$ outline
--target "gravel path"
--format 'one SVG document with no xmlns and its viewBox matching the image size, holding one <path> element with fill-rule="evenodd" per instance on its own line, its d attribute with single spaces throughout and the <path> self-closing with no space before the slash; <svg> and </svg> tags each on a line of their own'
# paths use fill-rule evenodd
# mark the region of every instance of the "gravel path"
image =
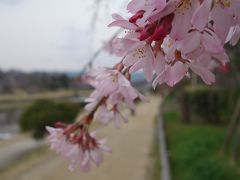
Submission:
<svg viewBox="0 0 240 180">
<path fill-rule="evenodd" d="M 36 149 L 37 149 L 43 145 L 43 142 L 36 142 L 35 140 L 29 139 L 25 139 L 23 140 L 18 141 L 20 142 L 16 142 L 13 144 L 7 144 L 7 142 L 5 146 L 3 146 L 4 143 L 1 144 L 0 149 L 0 171 L 13 164 L 19 159 Z"/>
<path fill-rule="evenodd" d="M 0 173 L 1 180 L 58 180 L 131 180 L 146 180 L 146 168 L 149 164 L 149 151 L 152 143 L 154 118 L 155 118 L 159 106 L 160 98 L 156 97 L 150 97 L 151 103 L 141 103 L 137 109 L 136 116 L 129 118 L 130 122 L 127 124 L 122 124 L 121 128 L 117 131 L 111 124 L 109 127 L 103 128 L 98 130 L 100 135 L 108 137 L 108 144 L 112 147 L 113 153 L 105 156 L 105 161 L 99 168 L 93 167 L 92 171 L 86 174 L 76 171 L 72 173 L 67 170 L 67 163 L 53 153 L 47 150 L 43 153 L 39 153 L 35 155 L 23 162 L 19 162 L 18 164 L 1 174 Z"/>
</svg>

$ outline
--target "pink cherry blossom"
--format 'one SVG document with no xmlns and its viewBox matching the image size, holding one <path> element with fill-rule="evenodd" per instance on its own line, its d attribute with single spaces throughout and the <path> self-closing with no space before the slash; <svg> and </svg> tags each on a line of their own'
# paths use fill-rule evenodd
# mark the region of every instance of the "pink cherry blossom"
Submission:
<svg viewBox="0 0 240 180">
<path fill-rule="evenodd" d="M 46 128 L 49 133 L 48 139 L 51 144 L 51 149 L 56 151 L 58 153 L 62 155 L 65 155 L 68 150 L 69 146 L 71 146 L 71 145 L 67 140 L 64 134 L 64 130 L 60 128 L 58 128 L 46 127 Z"/>
<path fill-rule="evenodd" d="M 91 165 L 92 161 L 95 165 L 99 166 L 103 161 L 103 153 L 107 152 L 111 152 L 111 149 L 107 146 L 106 145 L 106 139 L 98 140 L 97 141 L 95 137 L 96 133 L 94 132 L 93 132 L 89 134 L 85 132 L 80 133 L 77 137 L 75 133 L 76 132 L 67 131 L 67 127 L 66 129 L 58 128 L 46 127 L 46 128 L 49 133 L 48 139 L 51 144 L 51 149 L 55 150 L 58 153 L 71 163 L 69 165 L 69 170 L 74 171 L 72 170 L 76 169 L 78 166 L 82 171 L 87 172 L 91 169 Z"/>
<path fill-rule="evenodd" d="M 190 68 L 194 72 L 201 77 L 203 81 L 207 84 L 211 84 L 215 82 L 215 78 L 213 74 L 206 67 L 211 62 L 211 57 L 208 53 L 200 52 L 196 52 L 197 50 L 199 51 L 200 42 L 200 36 L 198 41 L 194 41 L 192 37 L 185 40 L 179 41 L 175 41 L 169 37 L 165 39 L 163 45 L 162 43 L 162 47 L 163 53 L 158 53 L 156 61 L 157 64 L 156 67 L 157 76 L 153 83 L 154 88 L 157 84 L 157 83 L 161 84 L 165 82 L 170 86 L 173 86 L 181 80 L 185 76 L 186 76 Z M 164 58 L 163 52 L 165 56 Z"/>
<path fill-rule="evenodd" d="M 233 46 L 234 46 L 239 42 L 240 36 L 240 26 L 238 25 L 231 27 L 227 37 L 226 40 L 226 42 L 228 42 Z"/>
<path fill-rule="evenodd" d="M 83 80 L 92 86 L 94 90 L 86 100 L 86 115 L 78 122 L 69 125 L 58 123 L 55 128 L 47 127 L 49 134 L 48 138 L 51 144 L 51 148 L 70 162 L 69 169 L 74 171 L 78 166 L 81 170 L 86 172 L 90 170 L 92 164 L 99 166 L 103 161 L 103 153 L 111 151 L 106 145 L 106 140 L 96 140 L 95 133 L 89 133 L 89 128 L 95 119 L 107 125 L 111 122 L 115 123 L 116 129 L 120 127 L 122 122 L 128 122 L 121 111 L 124 107 L 134 110 L 136 105 L 135 101 L 139 99 L 147 101 L 145 97 L 136 89 L 131 85 L 131 78 L 132 74 L 138 71 L 143 71 L 147 80 L 152 83 L 154 88 L 159 84 L 165 83 L 172 87 L 186 77 L 191 77 L 192 73 L 198 75 L 206 85 L 211 85 L 216 81 L 214 73 L 214 69 L 220 69 L 225 72 L 226 70 L 226 65 L 230 60 L 225 50 L 224 46 L 228 43 L 234 46 L 239 42 L 240 34 L 240 0 L 131 0 L 127 6 L 127 10 L 130 14 L 130 18 L 125 18 L 117 14 L 112 14 L 113 20 L 107 27 L 117 27 L 123 29 L 124 33 L 108 42 L 105 47 L 109 52 L 121 58 L 120 62 L 111 68 L 101 68 L 89 70 L 88 74 L 83 77 Z"/>
<path fill-rule="evenodd" d="M 98 81 L 95 83 L 95 89 L 86 101 L 88 103 L 85 108 L 88 112 L 92 111 L 103 97 L 107 97 L 105 102 L 100 105 L 96 114 L 96 118 L 102 122 L 102 123 L 107 124 L 112 121 L 114 121 L 117 128 L 120 126 L 120 121 L 127 122 L 127 120 L 120 112 L 120 108 L 124 105 L 131 109 L 135 109 L 135 99 L 139 98 L 145 101 L 148 101 L 145 97 L 134 88 L 131 85 L 129 81 L 119 70 L 109 69 L 101 69 L 101 74 L 96 73 L 94 77 L 95 81 Z"/>
</svg>

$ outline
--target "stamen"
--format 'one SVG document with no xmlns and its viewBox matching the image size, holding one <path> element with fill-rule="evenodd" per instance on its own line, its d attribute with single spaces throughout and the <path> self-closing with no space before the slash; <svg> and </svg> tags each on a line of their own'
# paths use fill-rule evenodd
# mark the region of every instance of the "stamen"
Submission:
<svg viewBox="0 0 240 180">
<path fill-rule="evenodd" d="M 146 54 L 145 56 L 146 52 L 145 47 L 141 47 L 143 48 L 139 48 L 135 49 L 135 50 L 132 55 L 134 57 L 136 57 L 140 59 L 146 57 Z"/>
<path fill-rule="evenodd" d="M 224 8 L 229 8 L 231 4 L 230 0 L 215 0 L 216 5 L 217 4 L 219 4 Z"/>
<path fill-rule="evenodd" d="M 178 14 L 184 15 L 184 12 L 190 8 L 191 4 L 191 0 L 181 0 L 178 2 L 179 1 L 175 1 L 175 5 L 176 11 Z"/>
</svg>

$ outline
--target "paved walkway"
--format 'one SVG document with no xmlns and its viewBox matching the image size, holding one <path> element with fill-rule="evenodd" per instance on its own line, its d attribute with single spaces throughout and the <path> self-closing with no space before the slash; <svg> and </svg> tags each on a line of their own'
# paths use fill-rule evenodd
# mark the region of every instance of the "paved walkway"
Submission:
<svg viewBox="0 0 240 180">
<path fill-rule="evenodd" d="M 146 168 L 149 164 L 149 151 L 151 146 L 154 128 L 153 129 L 154 119 L 158 110 L 160 98 L 156 97 L 150 97 L 151 103 L 141 103 L 137 109 L 136 116 L 129 118 L 130 122 L 127 124 L 122 124 L 121 128 L 117 130 L 111 125 L 108 127 L 100 129 L 99 134 L 108 138 L 108 144 L 113 148 L 113 153 L 105 156 L 105 162 L 98 168 L 94 167 L 90 173 L 86 174 L 76 171 L 72 173 L 67 170 L 67 163 L 53 153 L 49 151 L 37 155 L 30 159 L 18 164 L 1 174 L 0 173 L 1 180 L 16 180 L 14 179 L 23 180 L 142 180 L 147 179 L 145 175 Z"/>
<path fill-rule="evenodd" d="M 19 159 L 20 159 L 24 156 L 43 145 L 43 142 L 36 142 L 35 140 L 28 138 L 24 138 L 26 139 L 20 139 L 20 141 L 17 141 L 13 143 L 15 144 L 10 144 L 2 142 L 0 146 L 0 171 L 13 164 Z"/>
</svg>

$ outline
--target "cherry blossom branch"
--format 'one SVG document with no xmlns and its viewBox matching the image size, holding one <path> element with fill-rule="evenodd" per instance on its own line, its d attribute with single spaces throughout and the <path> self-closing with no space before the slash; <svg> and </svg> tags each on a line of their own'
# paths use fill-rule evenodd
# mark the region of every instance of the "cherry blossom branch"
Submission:
<svg viewBox="0 0 240 180">
<path fill-rule="evenodd" d="M 92 111 L 89 113 L 88 114 L 84 120 L 83 124 L 85 124 L 89 126 L 92 122 L 93 121 L 94 115 L 98 109 L 102 104 L 104 104 L 108 97 L 103 97 L 103 98 L 99 100 L 99 101 Z"/>
<path fill-rule="evenodd" d="M 224 46 L 227 42 L 234 46 L 238 43 L 240 35 L 240 4 L 239 0 L 138 0 L 131 0 L 127 7 L 128 12 L 132 14 L 131 18 L 126 19 L 117 14 L 113 14 L 114 21 L 108 27 L 119 27 L 126 31 L 124 37 L 116 37 L 106 46 L 109 52 L 119 57 L 123 57 L 121 61 L 112 68 L 100 68 L 96 70 L 90 70 L 84 79 L 95 89 L 86 100 L 87 104 L 85 108 L 87 115 L 83 117 L 80 121 L 69 125 L 58 123 L 55 128 L 47 127 L 51 144 L 51 148 L 70 161 L 69 169 L 74 170 L 78 165 L 82 171 L 89 171 L 91 167 L 92 162 L 98 166 L 103 162 L 103 152 L 110 152 L 110 148 L 106 146 L 106 140 L 97 140 L 95 136 L 95 132 L 89 132 L 89 128 L 95 118 L 105 125 L 115 122 L 116 129 L 120 127 L 121 122 L 127 122 L 127 120 L 121 113 L 121 108 L 124 107 L 131 109 L 135 109 L 135 100 L 138 98 L 145 100 L 147 99 L 133 87 L 130 81 L 132 73 L 142 70 L 147 80 L 155 87 L 164 83 L 172 87 L 186 77 L 190 77 L 190 72 L 198 75 L 206 84 L 210 85 L 215 82 L 214 69 L 220 65 L 224 65 L 230 61 L 225 51 Z"/>
</svg>

